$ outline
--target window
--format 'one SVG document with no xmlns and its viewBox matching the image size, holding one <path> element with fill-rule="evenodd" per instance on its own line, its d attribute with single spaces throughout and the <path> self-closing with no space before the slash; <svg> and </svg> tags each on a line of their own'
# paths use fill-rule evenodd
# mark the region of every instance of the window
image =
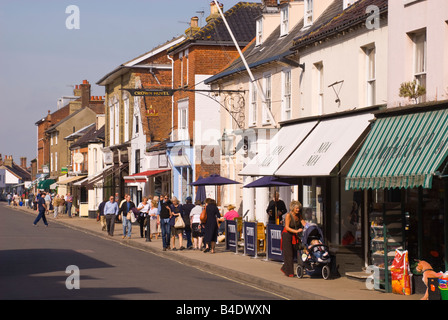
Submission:
<svg viewBox="0 0 448 320">
<path fill-rule="evenodd" d="M 365 48 L 366 62 L 366 88 L 367 106 L 375 105 L 376 101 L 375 102 L 376 88 L 376 51 L 375 47 Z"/>
<path fill-rule="evenodd" d="M 110 131 L 110 135 L 109 139 L 110 141 L 109 145 L 114 145 L 114 136 L 115 138 L 114 131 L 115 126 L 114 123 L 115 119 L 114 112 L 114 106 L 112 105 L 110 105 L 109 110 L 109 117 Z"/>
<path fill-rule="evenodd" d="M 51 172 L 55 171 L 53 169 L 53 153 L 51 153 L 50 156 L 50 172 Z"/>
<path fill-rule="evenodd" d="M 138 134 L 139 132 L 139 116 L 137 115 L 134 116 L 135 128 L 135 134 Z"/>
<path fill-rule="evenodd" d="M 257 46 L 261 44 L 262 44 L 263 39 L 262 34 L 263 36 L 263 19 L 261 18 L 256 21 L 256 44 Z"/>
<path fill-rule="evenodd" d="M 282 99 L 283 107 L 283 116 L 284 120 L 288 120 L 291 119 L 291 70 L 285 70 L 283 73 L 283 101 Z"/>
<path fill-rule="evenodd" d="M 289 8 L 286 4 L 286 6 L 282 7 L 280 12 L 281 18 L 281 31 L 280 36 L 284 36 L 284 35 L 288 34 L 289 30 Z"/>
<path fill-rule="evenodd" d="M 59 144 L 58 143 L 58 132 L 55 132 L 55 145 Z"/>
<path fill-rule="evenodd" d="M 128 141 L 129 139 L 129 132 L 130 126 L 129 128 L 130 123 L 129 118 L 129 114 L 130 110 L 129 105 L 129 99 L 126 95 L 124 98 L 124 141 Z"/>
<path fill-rule="evenodd" d="M 135 173 L 139 173 L 140 171 L 140 149 L 137 149 L 135 152 Z"/>
<path fill-rule="evenodd" d="M 58 171 L 58 154 L 59 153 L 55 152 L 55 169 L 54 167 L 55 171 Z"/>
<path fill-rule="evenodd" d="M 189 81 L 189 49 L 185 50 L 184 57 L 186 58 L 184 58 L 186 66 L 185 69 L 185 85 L 188 85 Z"/>
<path fill-rule="evenodd" d="M 427 60 L 427 47 L 426 30 L 424 31 L 412 34 L 412 38 L 414 46 L 414 76 L 418 84 L 426 88 L 426 82 Z M 425 97 L 419 97 L 419 103 L 426 101 Z"/>
<path fill-rule="evenodd" d="M 305 0 L 305 4 L 304 8 L 305 12 L 304 13 L 304 27 L 308 27 L 312 25 L 313 21 L 313 0 Z"/>
<path fill-rule="evenodd" d="M 184 83 L 184 65 L 183 52 L 180 52 L 179 54 L 179 58 L 181 66 L 180 79 L 180 86 L 183 87 Z"/>
<path fill-rule="evenodd" d="M 186 101 L 182 101 L 178 102 L 178 140 L 188 140 L 188 100 L 184 100 Z"/>
<path fill-rule="evenodd" d="M 316 71 L 316 85 L 317 111 L 318 115 L 322 115 L 324 111 L 324 69 L 323 64 L 324 63 L 321 62 L 314 64 Z"/>
<path fill-rule="evenodd" d="M 343 7 L 344 10 L 348 8 L 350 6 L 358 0 L 344 0 Z"/>
<path fill-rule="evenodd" d="M 256 125 L 257 119 L 257 86 L 255 82 L 252 82 L 250 88 L 250 100 L 249 119 L 249 126 L 253 126 Z"/>
<path fill-rule="evenodd" d="M 114 133 L 115 134 L 114 139 L 115 144 L 119 144 L 120 143 L 119 134 L 119 101 L 117 100 L 114 105 L 115 124 Z"/>
<path fill-rule="evenodd" d="M 263 111 L 263 124 L 269 124 L 270 122 L 270 118 L 268 113 L 269 111 L 267 110 L 272 110 L 272 79 L 271 74 L 267 74 L 265 75 L 264 76 L 264 83 L 265 99 Z"/>
</svg>

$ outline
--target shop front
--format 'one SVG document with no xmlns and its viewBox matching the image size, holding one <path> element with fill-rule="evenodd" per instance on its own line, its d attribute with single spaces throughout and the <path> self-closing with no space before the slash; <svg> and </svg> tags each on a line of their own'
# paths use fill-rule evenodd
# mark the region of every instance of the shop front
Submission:
<svg viewBox="0 0 448 320">
<path fill-rule="evenodd" d="M 439 103 L 430 105 L 397 108 L 376 113 L 376 119 L 369 134 L 347 176 L 345 186 L 346 191 L 361 191 L 365 197 L 368 219 L 365 232 L 368 236 L 368 263 L 383 272 L 389 268 L 395 255 L 395 249 L 407 250 L 411 263 L 415 259 L 424 260 L 430 263 L 434 270 L 442 271 L 447 269 L 448 191 L 447 159 L 448 151 L 448 104 Z M 385 280 L 381 288 L 390 291 L 390 281 Z"/>
</svg>

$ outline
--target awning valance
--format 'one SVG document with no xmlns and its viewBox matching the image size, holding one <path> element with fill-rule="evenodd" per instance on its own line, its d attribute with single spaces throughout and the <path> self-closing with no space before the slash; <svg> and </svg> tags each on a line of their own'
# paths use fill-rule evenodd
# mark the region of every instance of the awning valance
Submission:
<svg viewBox="0 0 448 320">
<path fill-rule="evenodd" d="M 57 182 L 57 185 L 66 185 L 72 182 L 77 181 L 81 179 L 86 178 L 86 176 L 84 175 L 80 176 L 72 176 L 68 177 L 65 179 Z"/>
<path fill-rule="evenodd" d="M 151 176 L 152 176 L 169 171 L 168 169 L 164 169 L 162 170 L 151 170 L 139 173 L 129 176 L 127 176 L 123 177 L 125 181 L 125 183 L 146 182 L 148 181 L 147 178 Z"/>
<path fill-rule="evenodd" d="M 249 176 L 269 176 L 274 175 L 274 173 L 291 154 L 302 142 L 313 129 L 317 125 L 318 121 L 310 121 L 308 122 L 300 123 L 283 127 L 282 127 L 270 141 L 266 148 L 259 148 L 258 153 L 242 170 L 238 175 Z"/>
<path fill-rule="evenodd" d="M 38 189 L 49 190 L 51 185 L 56 182 L 55 181 L 54 179 L 46 179 L 48 180 L 39 181 L 38 184 Z"/>
<path fill-rule="evenodd" d="M 334 118 L 320 121 L 317 126 L 302 143 L 280 167 L 275 173 L 275 176 L 304 177 L 329 176 L 338 163 L 367 129 L 371 123 L 369 122 L 375 117 L 369 113 Z"/>
<path fill-rule="evenodd" d="M 346 189 L 358 189 L 407 188 L 421 187 L 426 188 L 431 188 L 434 175 L 448 155 L 448 111 L 447 109 L 380 118 L 376 121 L 359 154 L 351 168 L 346 179 Z"/>
</svg>

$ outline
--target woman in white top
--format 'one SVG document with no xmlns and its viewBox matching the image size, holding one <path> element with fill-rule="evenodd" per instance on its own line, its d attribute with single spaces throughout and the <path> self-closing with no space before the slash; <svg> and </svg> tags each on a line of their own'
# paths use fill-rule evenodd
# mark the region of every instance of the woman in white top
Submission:
<svg viewBox="0 0 448 320">
<path fill-rule="evenodd" d="M 197 200 L 195 203 L 195 207 L 191 210 L 190 215 L 190 221 L 192 233 L 193 241 L 193 250 L 201 249 L 202 247 L 203 235 L 203 227 L 200 220 L 200 216 L 202 212 L 203 209 L 201 201 Z"/>
<path fill-rule="evenodd" d="M 151 240 L 154 235 L 156 240 L 157 238 L 158 240 L 158 228 L 159 220 L 158 205 L 158 201 L 154 199 L 154 200 L 151 201 L 151 208 L 149 212 L 149 217 L 150 221 L 149 222 L 150 234 Z"/>
<path fill-rule="evenodd" d="M 145 224 L 145 220 L 147 217 L 149 212 L 150 206 L 151 205 L 147 202 L 147 198 L 145 197 L 144 197 L 141 203 L 138 205 L 137 210 L 139 210 L 140 214 L 139 213 L 138 221 L 140 225 L 140 234 L 142 239 L 144 237 L 144 233 L 143 232 Z"/>
</svg>

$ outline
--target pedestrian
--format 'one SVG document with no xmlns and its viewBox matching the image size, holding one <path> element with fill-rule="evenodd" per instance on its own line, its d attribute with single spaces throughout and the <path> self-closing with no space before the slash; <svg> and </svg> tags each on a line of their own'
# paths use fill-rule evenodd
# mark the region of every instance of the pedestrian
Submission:
<svg viewBox="0 0 448 320">
<path fill-rule="evenodd" d="M 107 228 L 106 217 L 104 212 L 105 206 L 107 202 L 108 201 L 104 200 L 99 204 L 98 209 L 98 215 L 100 223 L 102 227 L 102 231 L 105 231 Z"/>
<path fill-rule="evenodd" d="M 203 230 L 200 218 L 203 208 L 202 203 L 200 200 L 196 200 L 195 205 L 195 207 L 191 210 L 190 215 L 190 221 L 192 233 L 193 241 L 193 250 L 198 250 L 202 249 L 203 239 Z"/>
<path fill-rule="evenodd" d="M 58 196 L 57 193 L 53 199 L 54 216 L 54 218 L 58 218 L 59 209 L 59 205 L 60 199 L 59 194 Z"/>
<path fill-rule="evenodd" d="M 45 199 L 46 209 L 46 214 L 49 214 L 51 202 L 52 200 L 51 196 L 49 192 L 47 192 L 44 198 Z"/>
<path fill-rule="evenodd" d="M 150 208 L 150 203 L 148 203 L 148 200 L 145 196 L 142 200 L 142 202 L 138 205 L 137 209 L 140 213 L 137 219 L 139 223 L 140 227 L 140 233 L 142 239 L 144 236 L 143 230 L 146 225 L 147 220 Z M 144 232 L 148 234 L 149 230 L 149 229 Z M 145 233 L 145 237 L 146 237 L 146 235 Z"/>
<path fill-rule="evenodd" d="M 281 246 L 283 254 L 284 259 L 284 263 L 281 268 L 281 270 L 286 276 L 290 277 L 294 277 L 294 258 L 297 254 L 301 242 L 298 234 L 302 232 L 303 228 L 306 224 L 305 220 L 302 217 L 301 211 L 302 207 L 301 203 L 298 201 L 292 201 L 290 204 L 290 212 L 286 214 L 285 218 L 285 222 L 281 238 Z"/>
<path fill-rule="evenodd" d="M 282 217 L 287 211 L 286 205 L 285 205 L 284 201 L 279 199 L 279 193 L 277 190 L 274 194 L 273 199 L 270 201 L 266 210 L 269 216 L 268 221 L 268 223 L 273 224 L 280 224 L 280 221 L 282 221 Z"/>
<path fill-rule="evenodd" d="M 158 232 L 159 218 L 158 205 L 158 201 L 154 199 L 154 200 L 151 201 L 151 207 L 149 213 L 148 212 L 149 218 L 149 226 L 150 238 L 151 240 L 153 236 L 157 241 L 158 237 Z"/>
<path fill-rule="evenodd" d="M 170 248 L 170 232 L 171 234 L 170 225 L 171 208 L 170 210 L 171 201 L 168 199 L 168 195 L 165 195 L 160 199 L 159 204 L 159 212 L 160 222 L 162 241 L 163 251 L 165 251 Z"/>
<path fill-rule="evenodd" d="M 135 208 L 135 204 L 131 201 L 131 199 L 130 195 L 126 195 L 125 201 L 122 201 L 120 207 L 119 212 L 122 216 L 123 235 L 122 237 L 123 239 L 127 238 L 130 239 L 131 237 L 132 227 L 132 223 L 130 219 L 128 219 L 127 215 L 130 211 L 132 215 L 132 209 Z"/>
<path fill-rule="evenodd" d="M 30 209 L 33 209 L 33 207 L 34 193 L 32 192 L 30 192 L 28 196 L 28 204 Z"/>
<path fill-rule="evenodd" d="M 115 202 L 115 200 L 114 196 L 110 196 L 109 200 L 104 206 L 104 214 L 106 218 L 106 224 L 107 232 L 109 236 L 113 236 L 116 217 L 118 216 L 119 210 L 117 202 Z"/>
<path fill-rule="evenodd" d="M 7 197 L 8 205 L 12 205 L 11 204 L 12 197 L 10 193 L 8 193 Z"/>
<path fill-rule="evenodd" d="M 218 209 L 216 205 L 216 201 L 210 198 L 206 198 L 206 208 L 207 220 L 205 224 L 205 228 L 204 241 L 206 245 L 206 250 L 205 248 L 204 253 L 208 252 L 215 253 L 215 245 L 217 241 L 218 231 L 218 219 L 220 218 L 220 214 Z"/>
<path fill-rule="evenodd" d="M 64 213 L 68 214 L 68 217 L 71 218 L 72 218 L 71 212 L 72 214 L 72 208 L 73 198 L 70 193 L 67 193 L 67 194 L 64 200 L 65 200 L 66 208 L 66 212 Z"/>
<path fill-rule="evenodd" d="M 174 224 L 175 224 L 175 219 L 179 217 L 183 219 L 183 207 L 182 205 L 176 197 L 172 198 L 171 210 L 172 216 L 171 214 L 170 222 L 171 228 L 172 250 L 177 250 L 175 245 L 175 241 L 176 235 L 179 239 L 179 249 L 184 251 L 185 247 L 183 245 L 183 234 L 184 228 L 176 228 Z"/>
<path fill-rule="evenodd" d="M 233 205 L 231 204 L 227 206 L 228 212 L 224 214 L 224 216 L 218 219 L 220 223 L 218 234 L 223 234 L 225 231 L 225 223 L 223 223 L 227 220 L 234 220 L 234 219 L 239 217 L 239 216 L 238 212 L 233 209 L 237 208 Z"/>
<path fill-rule="evenodd" d="M 42 220 L 47 227 L 48 227 L 48 223 L 45 216 L 47 209 L 45 198 L 45 192 L 41 192 L 41 194 L 38 201 L 38 215 L 34 221 L 33 224 L 36 227 L 41 218 Z"/>
<path fill-rule="evenodd" d="M 65 210 L 64 212 L 64 207 L 65 201 L 63 196 L 61 195 L 59 195 L 59 199 L 58 203 L 59 205 L 58 210 L 58 214 L 64 214 Z"/>
<path fill-rule="evenodd" d="M 191 234 L 192 232 L 190 220 L 190 215 L 191 211 L 195 206 L 192 202 L 192 197 L 188 196 L 186 199 L 186 203 L 183 206 L 183 218 L 185 225 L 185 229 L 184 229 L 187 242 L 187 249 L 192 249 L 192 243 Z"/>
</svg>

